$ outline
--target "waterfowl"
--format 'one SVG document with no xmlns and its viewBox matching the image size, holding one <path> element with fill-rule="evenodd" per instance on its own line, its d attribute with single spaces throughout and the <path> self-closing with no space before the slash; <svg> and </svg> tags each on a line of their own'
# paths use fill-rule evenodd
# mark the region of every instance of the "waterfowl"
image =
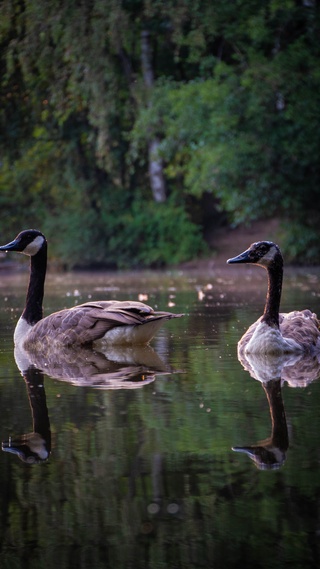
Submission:
<svg viewBox="0 0 320 569">
<path fill-rule="evenodd" d="M 38 230 L 31 229 L 20 232 L 13 241 L 0 247 L 0 251 L 15 251 L 30 256 L 30 274 L 25 307 L 15 329 L 14 336 L 15 345 L 25 349 L 35 349 L 37 345 L 54 342 L 59 345 L 65 346 L 76 345 L 91 345 L 99 341 L 104 341 L 111 345 L 140 345 L 149 343 L 162 324 L 170 319 L 182 316 L 182 314 L 175 314 L 168 312 L 156 312 L 149 306 L 139 301 L 100 301 L 90 302 L 57 312 L 43 318 L 43 310 L 42 306 L 47 263 L 47 241 L 44 235 Z"/>
<path fill-rule="evenodd" d="M 320 324 L 316 315 L 309 310 L 295 311 L 288 313 L 279 313 L 282 288 L 283 272 L 283 258 L 279 247 L 271 241 L 261 241 L 252 244 L 248 249 L 239 255 L 228 260 L 228 264 L 241 263 L 250 263 L 258 265 L 266 269 L 268 274 L 268 285 L 266 301 L 263 314 L 258 320 L 249 327 L 238 343 L 238 353 L 241 358 L 241 354 L 284 354 L 297 353 L 314 354 L 320 351 Z"/>
</svg>

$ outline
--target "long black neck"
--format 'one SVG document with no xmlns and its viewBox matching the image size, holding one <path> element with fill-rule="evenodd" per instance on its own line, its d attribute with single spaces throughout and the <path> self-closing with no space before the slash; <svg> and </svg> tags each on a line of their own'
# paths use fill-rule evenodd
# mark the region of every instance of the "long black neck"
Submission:
<svg viewBox="0 0 320 569">
<path fill-rule="evenodd" d="M 26 304 L 22 316 L 29 324 L 33 325 L 43 318 L 43 310 L 42 306 L 44 293 L 44 286 L 47 264 L 47 245 L 45 242 L 36 255 L 31 257 L 30 270 L 30 276 L 26 300 Z"/>
<path fill-rule="evenodd" d="M 267 296 L 262 321 L 266 323 L 270 326 L 279 328 L 279 315 L 283 275 L 283 263 L 281 255 L 279 254 L 267 269 L 268 273 L 268 285 Z"/>
</svg>

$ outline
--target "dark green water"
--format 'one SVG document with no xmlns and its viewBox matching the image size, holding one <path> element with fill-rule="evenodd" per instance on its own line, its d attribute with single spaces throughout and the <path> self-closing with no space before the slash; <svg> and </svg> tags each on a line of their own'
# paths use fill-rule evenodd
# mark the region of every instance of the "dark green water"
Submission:
<svg viewBox="0 0 320 569">
<path fill-rule="evenodd" d="M 236 344 L 244 330 L 262 313 L 266 283 L 264 271 L 228 268 L 223 272 L 197 273 L 81 274 L 48 276 L 45 303 L 46 313 L 90 299 L 139 299 L 139 294 L 148 295 L 146 302 L 160 309 L 186 313 L 185 317 L 166 324 L 151 344 L 155 353 L 110 353 L 102 357 L 95 354 L 58 355 L 43 363 L 43 371 L 21 376 L 14 359 L 12 336 L 15 323 L 23 307 L 27 274 L 2 274 L 0 290 L 0 387 L 1 393 L 0 438 L 12 448 L 19 435 L 40 432 L 42 445 L 50 453 L 49 460 L 36 464 L 24 463 L 16 454 L 0 451 L 1 503 L 0 534 L 0 568 L 113 568 L 154 569 L 167 568 L 284 568 L 318 567 L 320 563 L 320 386 L 316 369 L 291 367 L 292 374 L 275 374 L 275 366 L 264 366 L 265 382 L 255 380 L 236 358 Z M 283 310 L 309 307 L 320 314 L 319 277 L 318 271 L 287 274 L 282 306 Z M 250 445 L 251 456 L 231 449 Z"/>
</svg>

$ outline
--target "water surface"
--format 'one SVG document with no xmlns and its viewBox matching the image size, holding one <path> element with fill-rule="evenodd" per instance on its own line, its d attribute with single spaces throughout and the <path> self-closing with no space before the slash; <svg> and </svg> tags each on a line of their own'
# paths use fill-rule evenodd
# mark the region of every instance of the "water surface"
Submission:
<svg viewBox="0 0 320 569">
<path fill-rule="evenodd" d="M 272 362 L 264 366 L 264 377 L 254 378 L 237 359 L 236 343 L 247 327 L 262 313 L 265 293 L 265 273 L 258 269 L 228 267 L 225 271 L 192 272 L 49 274 L 46 282 L 45 314 L 92 299 L 141 299 L 159 309 L 185 313 L 184 318 L 169 321 L 156 336 L 150 350 L 57 355 L 37 362 L 41 371 L 33 369 L 21 376 L 15 361 L 12 338 L 15 323 L 23 308 L 27 273 L 2 271 L 0 289 L 0 315 L 1 329 L 0 374 L 1 405 L 0 438 L 11 451 L 21 435 L 29 434 L 25 441 L 37 445 L 44 460 L 35 462 L 24 447 L 24 461 L 11 452 L 0 452 L 1 500 L 1 567 L 42 568 L 169 568 L 238 567 L 318 567 L 320 526 L 319 425 L 320 386 L 316 365 L 302 368 L 294 365 L 281 374 Z M 308 308 L 320 313 L 318 270 L 287 271 L 281 309 Z"/>
</svg>

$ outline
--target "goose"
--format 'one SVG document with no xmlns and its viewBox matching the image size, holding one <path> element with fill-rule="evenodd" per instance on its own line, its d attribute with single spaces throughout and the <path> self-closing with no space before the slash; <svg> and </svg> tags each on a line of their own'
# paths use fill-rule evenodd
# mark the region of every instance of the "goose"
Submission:
<svg viewBox="0 0 320 569">
<path fill-rule="evenodd" d="M 103 341 L 111 345 L 139 345 L 148 344 L 163 323 L 170 319 L 179 317 L 183 315 L 166 312 L 156 312 L 150 306 L 138 301 L 99 301 L 89 302 L 53 313 L 43 318 L 43 310 L 42 306 L 47 263 L 47 241 L 43 233 L 34 229 L 28 229 L 19 233 L 13 241 L 0 247 L 0 251 L 15 251 L 30 256 L 30 274 L 25 307 L 17 323 L 14 334 L 14 344 L 22 349 L 35 349 L 54 343 L 61 346 L 82 345 L 92 345 L 96 342 Z"/>
<path fill-rule="evenodd" d="M 241 263 L 250 263 L 258 265 L 266 269 L 268 274 L 268 290 L 263 315 L 249 327 L 238 343 L 238 354 L 241 358 L 244 354 L 288 354 L 293 353 L 315 354 L 320 351 L 320 338 L 319 321 L 316 315 L 309 310 L 296 311 L 279 314 L 283 275 L 283 258 L 279 246 L 270 241 L 260 241 L 253 244 L 241 254 L 226 261 L 230 264 Z"/>
</svg>

